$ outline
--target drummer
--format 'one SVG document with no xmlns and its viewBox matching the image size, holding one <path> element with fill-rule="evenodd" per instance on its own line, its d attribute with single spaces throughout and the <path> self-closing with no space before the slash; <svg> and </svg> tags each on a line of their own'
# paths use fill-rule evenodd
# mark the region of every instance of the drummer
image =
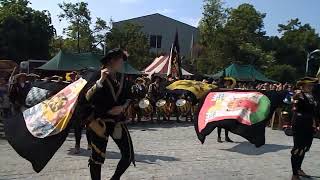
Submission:
<svg viewBox="0 0 320 180">
<path fill-rule="evenodd" d="M 153 106 L 155 106 L 155 102 L 161 98 L 160 86 L 161 78 L 162 77 L 156 76 L 153 77 L 153 82 L 149 85 L 148 92 L 148 96 Z"/>
<path fill-rule="evenodd" d="M 139 77 L 139 79 L 138 77 L 135 81 L 135 83 L 131 88 L 131 89 L 134 99 L 138 99 L 139 100 L 145 97 L 146 93 L 145 80 Z"/>
<path fill-rule="evenodd" d="M 140 122 L 142 114 L 140 109 L 137 104 L 138 104 L 141 99 L 145 98 L 147 91 L 145 85 L 145 81 L 144 79 L 139 77 L 135 80 L 135 84 L 131 87 L 131 92 L 133 96 L 133 106 L 134 110 L 137 115 L 137 121 Z M 134 117 L 133 120 L 134 122 Z"/>
<path fill-rule="evenodd" d="M 236 84 L 236 80 L 234 78 L 230 77 L 227 77 L 223 78 L 223 87 L 221 87 L 221 80 L 220 83 L 220 87 L 218 88 L 223 89 L 231 90 L 235 88 Z M 221 133 L 222 129 L 221 127 L 218 127 L 218 136 L 217 140 L 220 144 L 221 143 L 223 142 L 221 137 Z M 229 138 L 228 134 L 230 133 L 226 130 L 225 131 L 225 141 L 228 142 L 234 142 Z"/>
</svg>

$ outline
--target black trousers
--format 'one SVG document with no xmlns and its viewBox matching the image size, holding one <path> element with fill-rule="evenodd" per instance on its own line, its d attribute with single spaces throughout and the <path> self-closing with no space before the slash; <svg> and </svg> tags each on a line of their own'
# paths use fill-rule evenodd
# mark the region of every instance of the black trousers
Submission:
<svg viewBox="0 0 320 180">
<path fill-rule="evenodd" d="M 80 147 L 80 144 L 82 135 L 82 131 L 84 127 L 80 125 L 78 125 L 74 127 L 74 130 L 76 142 L 76 147 Z M 88 127 L 86 130 L 86 136 L 88 145 L 91 145 L 91 137 L 90 137 L 92 132 L 91 131 Z"/>
<path fill-rule="evenodd" d="M 120 150 L 121 154 L 121 158 L 118 164 L 114 174 L 111 179 L 118 180 L 130 165 L 132 163 L 134 163 L 134 152 L 131 138 L 127 127 L 124 123 L 106 122 L 102 120 L 96 120 L 89 125 L 92 131 L 91 138 L 92 154 L 89 160 L 90 172 L 92 180 L 101 180 L 101 166 L 104 162 L 106 157 L 106 149 L 109 137 L 110 135 L 114 141 L 117 145 Z"/>
<path fill-rule="evenodd" d="M 221 134 L 222 128 L 218 127 L 218 137 L 221 138 Z M 228 132 L 229 131 L 225 130 L 225 138 L 228 138 Z"/>
<path fill-rule="evenodd" d="M 308 119 L 301 117 L 297 117 L 297 118 L 293 125 L 293 139 L 294 145 L 291 151 L 291 163 L 292 167 L 293 175 L 298 175 L 298 171 L 302 169 L 301 168 L 305 155 L 306 152 L 308 152 L 312 144 L 313 138 L 313 134 L 312 119 Z"/>
</svg>

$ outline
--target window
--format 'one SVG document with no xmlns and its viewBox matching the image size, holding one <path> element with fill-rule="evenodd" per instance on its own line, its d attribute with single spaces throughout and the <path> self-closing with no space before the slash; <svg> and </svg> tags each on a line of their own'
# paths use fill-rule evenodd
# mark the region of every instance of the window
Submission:
<svg viewBox="0 0 320 180">
<path fill-rule="evenodd" d="M 161 48 L 162 36 L 160 35 L 150 35 L 150 47 L 153 48 Z"/>
</svg>

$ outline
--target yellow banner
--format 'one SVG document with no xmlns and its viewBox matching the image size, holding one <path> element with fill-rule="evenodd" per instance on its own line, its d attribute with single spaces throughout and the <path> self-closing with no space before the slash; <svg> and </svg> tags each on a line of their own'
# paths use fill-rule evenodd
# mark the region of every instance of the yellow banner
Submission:
<svg viewBox="0 0 320 180">
<path fill-rule="evenodd" d="M 60 133 L 62 131 L 66 128 L 72 116 L 77 103 L 79 94 L 86 84 L 88 82 L 84 79 L 80 78 L 80 79 L 69 85 L 63 89 L 55 95 L 50 98 L 24 111 L 23 114 L 26 124 L 29 131 L 34 137 L 42 138 Z"/>
</svg>

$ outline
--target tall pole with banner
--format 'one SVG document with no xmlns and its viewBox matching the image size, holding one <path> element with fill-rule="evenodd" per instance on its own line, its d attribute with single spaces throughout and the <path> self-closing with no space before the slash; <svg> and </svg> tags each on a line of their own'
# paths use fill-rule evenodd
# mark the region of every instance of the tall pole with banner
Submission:
<svg viewBox="0 0 320 180">
<path fill-rule="evenodd" d="M 182 79 L 181 59 L 180 56 L 180 49 L 178 35 L 178 31 L 176 31 L 175 38 L 171 48 L 170 55 L 169 69 L 167 75 L 172 75 L 172 77 L 178 79 Z"/>
</svg>

